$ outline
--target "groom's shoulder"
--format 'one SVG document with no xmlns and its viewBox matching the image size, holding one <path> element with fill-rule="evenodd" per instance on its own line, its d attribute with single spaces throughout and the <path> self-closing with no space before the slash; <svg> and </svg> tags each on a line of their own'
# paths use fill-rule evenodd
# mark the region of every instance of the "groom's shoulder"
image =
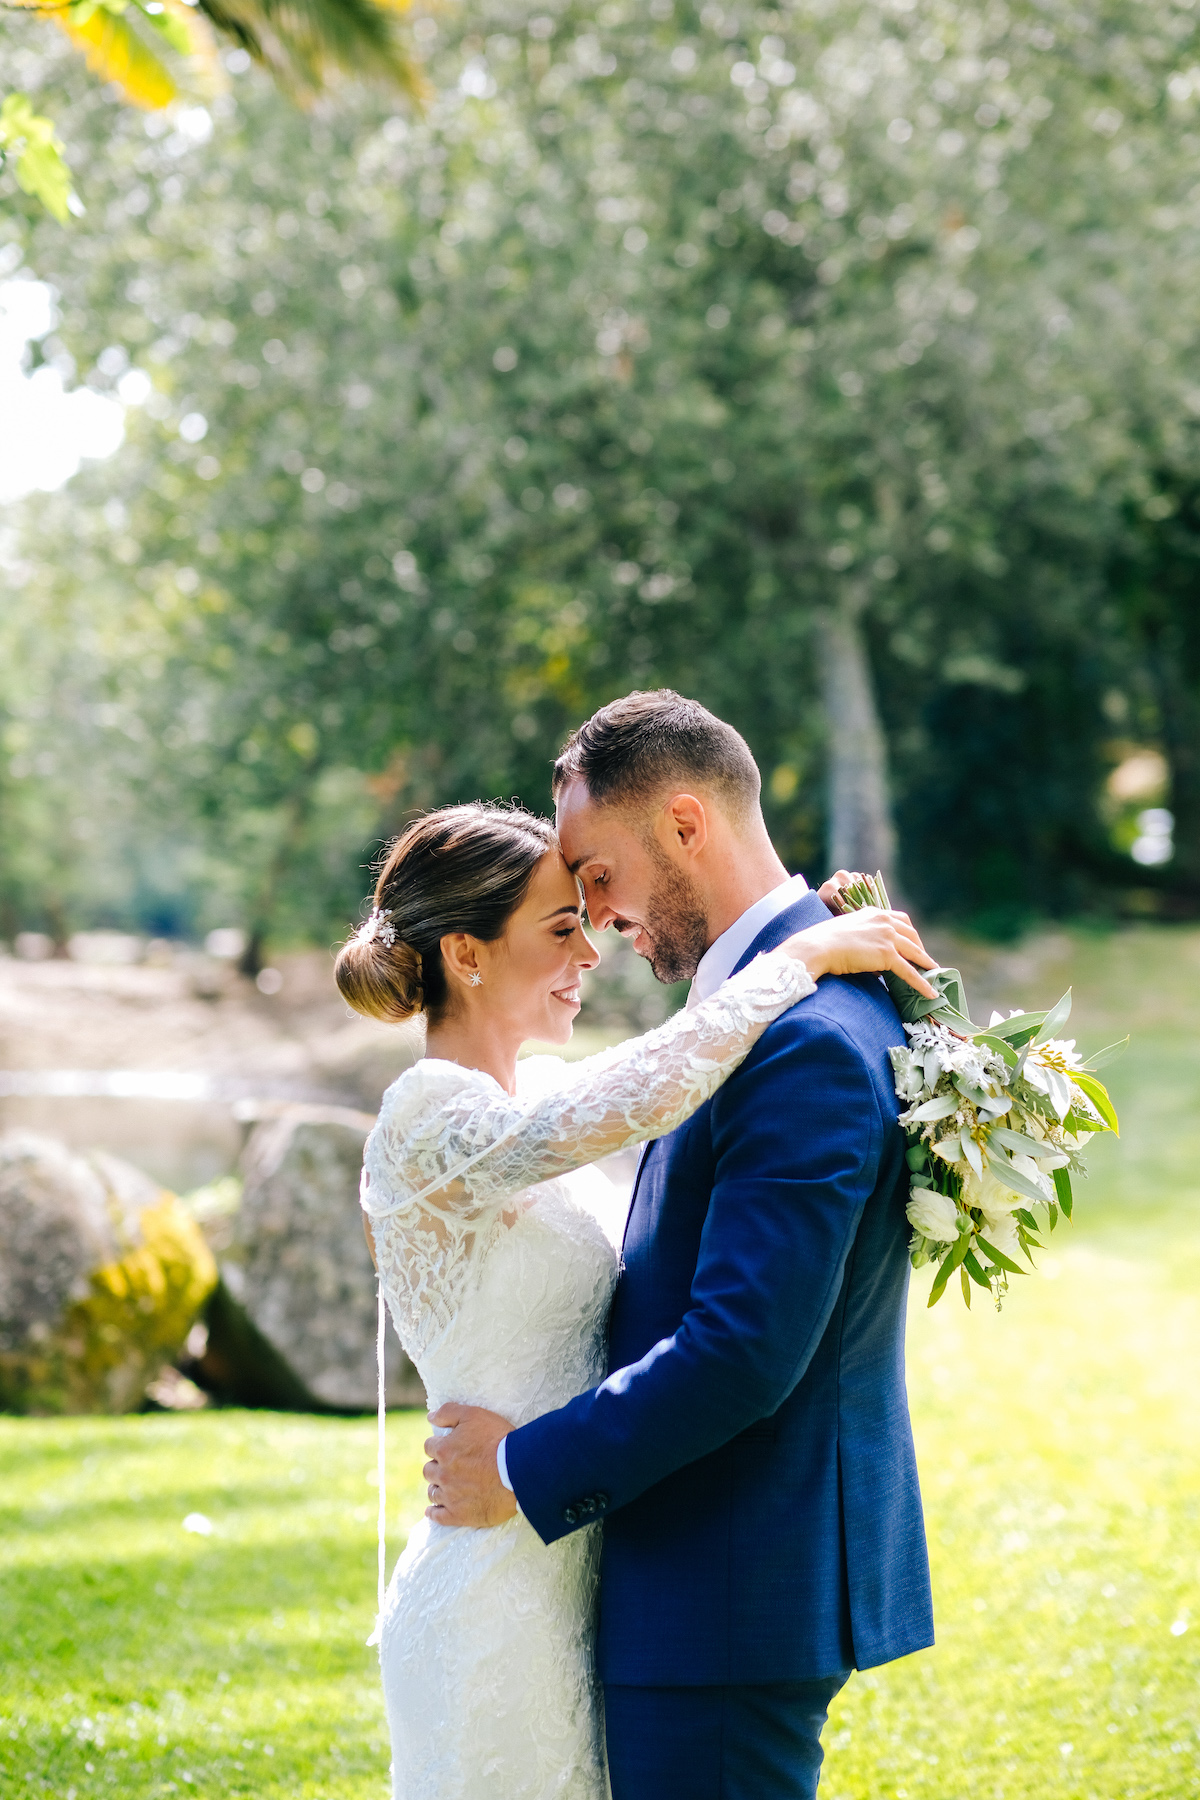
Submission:
<svg viewBox="0 0 1200 1800">
<path fill-rule="evenodd" d="M 844 1101 L 847 1094 L 873 1092 L 876 1104 L 885 1112 L 895 1112 L 894 1081 L 889 1051 L 905 1042 L 903 1025 L 882 980 L 875 976 L 823 977 L 814 993 L 790 1008 L 767 1028 L 725 1090 L 731 1111 L 771 1104 L 771 1094 L 794 1096 L 797 1084 L 818 1094 L 836 1090 Z"/>
<path fill-rule="evenodd" d="M 748 1118 L 794 1119 L 799 1108 L 821 1129 L 843 1135 L 869 1134 L 898 1111 L 889 1050 L 905 1042 L 902 1024 L 883 983 L 875 976 L 823 977 L 815 993 L 793 1006 L 766 1029 L 738 1071 L 711 1100 L 714 1134 L 739 1130 Z"/>
<path fill-rule="evenodd" d="M 837 1036 L 869 1057 L 905 1042 L 902 1022 L 881 978 L 873 974 L 823 977 L 815 993 L 798 1002 L 770 1026 L 764 1037 L 807 1039 Z"/>
<path fill-rule="evenodd" d="M 714 1146 L 725 1144 L 730 1134 L 739 1139 L 753 1120 L 756 1130 L 792 1129 L 802 1115 L 821 1136 L 870 1137 L 897 1112 L 889 1049 L 904 1041 L 902 1026 L 886 990 L 871 977 L 827 978 L 821 980 L 816 992 L 787 1010 L 764 1031 L 741 1066 L 709 1102 Z"/>
</svg>

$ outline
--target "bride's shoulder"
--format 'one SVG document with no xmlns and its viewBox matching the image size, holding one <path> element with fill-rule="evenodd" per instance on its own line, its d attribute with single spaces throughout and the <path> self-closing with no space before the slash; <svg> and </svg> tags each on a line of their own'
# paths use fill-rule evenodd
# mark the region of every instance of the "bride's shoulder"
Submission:
<svg viewBox="0 0 1200 1800">
<path fill-rule="evenodd" d="M 478 1092 L 481 1096 L 495 1091 L 496 1083 L 483 1072 L 436 1058 L 423 1057 L 406 1070 L 383 1094 L 378 1123 L 394 1127 L 425 1118 L 461 1095 Z"/>
</svg>

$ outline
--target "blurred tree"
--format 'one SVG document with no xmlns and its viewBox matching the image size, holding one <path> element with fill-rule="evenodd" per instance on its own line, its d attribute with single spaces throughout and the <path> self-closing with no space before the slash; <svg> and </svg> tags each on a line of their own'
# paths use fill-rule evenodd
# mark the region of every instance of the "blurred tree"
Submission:
<svg viewBox="0 0 1200 1800">
<path fill-rule="evenodd" d="M 89 731 L 143 735 L 123 764 L 139 797 L 121 831 L 185 843 L 201 911 L 237 910 L 254 933 L 320 931 L 362 891 L 353 850 L 416 805 L 487 791 L 544 803 L 547 762 L 567 725 L 614 692 L 663 680 L 697 694 L 745 730 L 764 768 L 772 824 L 793 863 L 819 862 L 824 840 L 887 861 L 891 768 L 908 892 L 1003 930 L 1034 910 L 1075 906 L 1124 873 L 1097 802 L 1111 754 L 1113 697 L 1135 680 L 1130 630 L 1108 577 L 1154 463 L 1145 416 L 1188 447 L 1196 430 L 1175 374 L 1194 349 L 1196 137 L 1171 115 L 1170 83 L 1195 49 L 1191 15 L 1162 1 L 1155 29 L 1123 0 L 1050 26 L 1035 8 L 966 14 L 929 2 L 904 10 L 627 12 L 615 0 L 597 15 L 475 16 L 465 34 L 417 21 L 438 96 L 424 120 L 392 117 L 365 95 L 300 118 L 248 78 L 215 106 L 209 147 L 127 120 L 107 142 L 105 231 L 78 233 L 66 257 L 42 234 L 32 258 L 61 293 L 62 323 L 41 354 L 75 358 L 93 383 L 141 401 L 118 459 L 31 512 L 21 614 L 55 619 L 50 658 L 89 638 Z M 57 703 L 36 720 L 13 699 L 21 769 L 77 730 Z M 68 542 L 54 565 L 31 551 Z"/>
</svg>

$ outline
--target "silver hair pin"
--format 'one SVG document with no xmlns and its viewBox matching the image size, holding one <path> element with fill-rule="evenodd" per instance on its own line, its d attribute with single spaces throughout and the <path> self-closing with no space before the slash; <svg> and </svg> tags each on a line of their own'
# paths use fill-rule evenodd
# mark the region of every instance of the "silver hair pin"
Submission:
<svg viewBox="0 0 1200 1800">
<path fill-rule="evenodd" d="M 395 944 L 397 935 L 388 913 L 375 906 L 356 934 L 356 941 L 365 944 L 377 940 L 389 948 Z"/>
</svg>

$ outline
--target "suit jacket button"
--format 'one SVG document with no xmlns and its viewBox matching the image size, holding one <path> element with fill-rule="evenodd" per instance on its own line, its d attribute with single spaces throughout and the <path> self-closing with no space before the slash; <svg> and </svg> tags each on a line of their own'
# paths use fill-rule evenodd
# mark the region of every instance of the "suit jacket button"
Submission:
<svg viewBox="0 0 1200 1800">
<path fill-rule="evenodd" d="M 610 1503 L 610 1498 L 605 1492 L 598 1492 L 595 1497 L 595 1502 L 597 1509 L 601 1511 L 605 1510 Z"/>
<path fill-rule="evenodd" d="M 579 1504 L 579 1509 L 582 1514 L 587 1515 L 593 1514 L 596 1510 L 596 1501 L 594 1496 L 586 1496 Z"/>
<path fill-rule="evenodd" d="M 563 1509 L 563 1519 L 568 1525 L 573 1526 L 578 1520 L 578 1512 L 576 1506 L 570 1505 Z"/>
</svg>

